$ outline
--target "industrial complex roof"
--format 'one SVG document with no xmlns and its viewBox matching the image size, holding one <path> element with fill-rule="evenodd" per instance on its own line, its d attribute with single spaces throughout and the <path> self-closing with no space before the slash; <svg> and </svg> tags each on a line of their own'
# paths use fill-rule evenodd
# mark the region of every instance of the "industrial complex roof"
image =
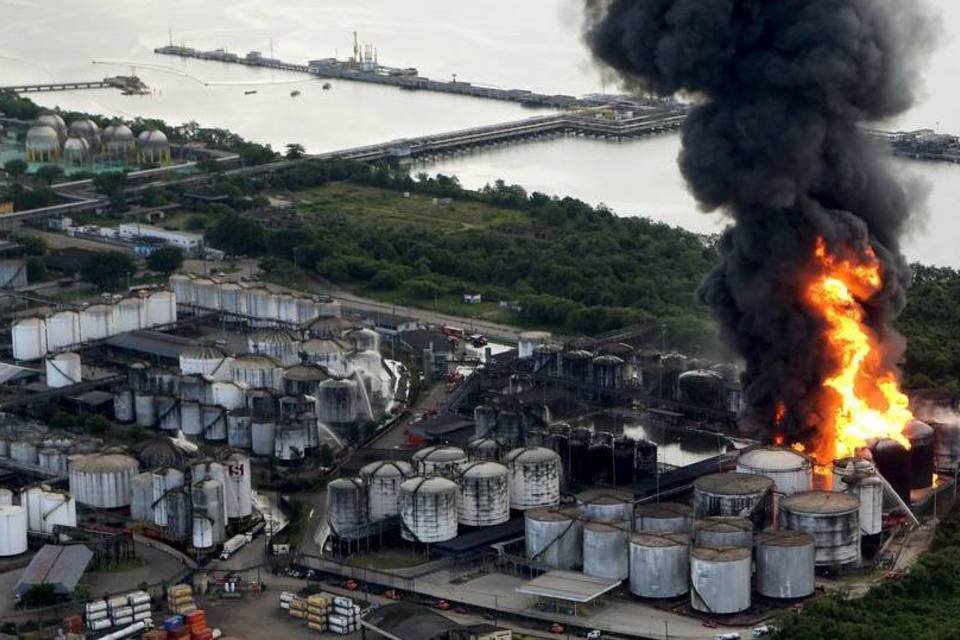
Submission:
<svg viewBox="0 0 960 640">
<path fill-rule="evenodd" d="M 64 546 L 47 544 L 42 547 L 24 571 L 14 589 L 16 596 L 20 597 L 35 586 L 46 583 L 51 584 L 59 595 L 71 595 L 93 557 L 93 552 L 85 546 L 79 544 Z"/>
<path fill-rule="evenodd" d="M 107 339 L 106 344 L 112 347 L 172 359 L 178 359 L 181 353 L 193 347 L 195 343 L 189 339 L 153 331 L 142 330 L 117 335 Z"/>
<path fill-rule="evenodd" d="M 620 584 L 621 580 L 612 580 L 591 576 L 577 572 L 554 570 L 546 573 L 517 587 L 516 591 L 523 594 L 581 603 L 589 602 L 614 589 Z"/>
<path fill-rule="evenodd" d="M 385 605 L 373 610 L 362 621 L 362 625 L 373 630 L 391 640 L 434 640 L 447 637 L 448 632 L 461 628 L 459 624 L 435 612 L 420 606 L 404 602 L 399 602 L 394 604 Z"/>
</svg>

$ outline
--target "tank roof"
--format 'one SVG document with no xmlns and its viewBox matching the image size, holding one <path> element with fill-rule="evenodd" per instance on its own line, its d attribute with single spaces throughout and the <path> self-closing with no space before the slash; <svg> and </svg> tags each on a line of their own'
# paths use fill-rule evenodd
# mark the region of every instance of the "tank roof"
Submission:
<svg viewBox="0 0 960 640">
<path fill-rule="evenodd" d="M 325 353 L 342 354 L 349 351 L 349 347 L 336 339 L 328 338 L 313 338 L 302 343 L 302 350 L 309 353 Z"/>
<path fill-rule="evenodd" d="M 691 556 L 699 560 L 710 562 L 733 562 L 745 560 L 751 558 L 752 550 L 750 547 L 744 547 L 717 545 L 718 546 L 698 547 L 691 548 Z"/>
<path fill-rule="evenodd" d="M 668 519 L 680 517 L 690 517 L 693 513 L 692 507 L 686 504 L 670 502 L 664 502 L 662 503 L 650 503 L 638 505 L 635 509 L 635 515 L 644 517 Z"/>
<path fill-rule="evenodd" d="M 517 462 L 531 462 L 531 463 L 555 461 L 559 459 L 559 455 L 555 452 L 549 449 L 542 447 L 526 447 L 524 448 L 517 448 L 512 450 L 506 454 L 503 460 L 509 464 Z"/>
<path fill-rule="evenodd" d="M 91 454 L 83 454 L 73 457 L 70 461 L 69 467 L 71 471 L 76 471 L 90 473 L 119 471 L 138 467 L 137 461 L 132 457 L 128 455 L 119 453 L 95 453 Z"/>
<path fill-rule="evenodd" d="M 258 331 L 250 335 L 249 340 L 250 343 L 264 342 L 267 343 L 290 343 L 297 340 L 297 336 L 292 332 L 284 329 L 275 328 Z"/>
<path fill-rule="evenodd" d="M 466 457 L 464 450 L 458 447 L 446 445 L 437 445 L 419 450 L 414 454 L 413 459 L 419 461 L 436 461 L 441 462 L 458 460 Z"/>
<path fill-rule="evenodd" d="M 612 531 L 617 530 L 625 533 L 629 531 L 629 524 L 627 521 L 606 523 L 591 521 L 585 521 L 583 527 L 587 529 L 598 532 Z"/>
<path fill-rule="evenodd" d="M 731 516 L 713 516 L 697 520 L 694 525 L 695 530 L 704 530 L 717 533 L 752 532 L 754 528 L 753 522 L 746 518 Z"/>
<path fill-rule="evenodd" d="M 769 531 L 759 532 L 756 537 L 755 541 L 757 545 L 790 547 L 811 546 L 815 544 L 815 539 L 813 535 L 809 533 L 798 531 L 782 530 L 780 531 Z"/>
<path fill-rule="evenodd" d="M 272 367 L 280 366 L 277 360 L 269 356 L 258 354 L 245 354 L 237 357 L 234 361 L 234 368 L 249 368 Z"/>
<path fill-rule="evenodd" d="M 283 377 L 288 380 L 308 381 L 311 380 L 323 380 L 327 378 L 328 374 L 323 368 L 317 365 L 312 365 L 298 364 L 286 368 L 283 373 Z"/>
<path fill-rule="evenodd" d="M 46 143 L 59 144 L 59 136 L 57 132 L 53 127 L 46 125 L 35 125 L 30 128 L 27 133 L 26 140 L 27 144 Z"/>
<path fill-rule="evenodd" d="M 762 493 L 771 490 L 774 484 L 773 480 L 760 475 L 732 472 L 726 473 L 715 473 L 700 477 L 694 483 L 695 488 L 702 491 L 715 494 L 738 495 L 746 495 Z"/>
<path fill-rule="evenodd" d="M 551 333 L 543 331 L 526 331 L 519 334 L 520 339 L 529 340 L 546 340 L 551 338 Z"/>
<path fill-rule="evenodd" d="M 565 522 L 574 519 L 570 513 L 566 510 L 559 510 L 553 507 L 540 507 L 527 510 L 524 514 L 525 517 L 532 520 L 548 522 Z"/>
<path fill-rule="evenodd" d="M 457 484 L 452 481 L 442 477 L 435 476 L 429 477 L 420 477 L 410 478 L 401 484 L 401 490 L 413 493 L 442 493 L 450 491 L 456 491 L 458 488 Z"/>
<path fill-rule="evenodd" d="M 363 485 L 362 481 L 357 478 L 340 477 L 330 482 L 326 485 L 327 489 L 342 490 L 353 490 L 362 489 Z"/>
<path fill-rule="evenodd" d="M 782 471 L 800 471 L 812 468 L 811 460 L 804 454 L 791 449 L 780 447 L 766 446 L 748 450 L 741 454 L 737 461 L 737 465 L 757 470 Z"/>
<path fill-rule="evenodd" d="M 490 477 L 505 476 L 508 472 L 507 468 L 503 465 L 495 462 L 487 461 L 482 462 L 477 462 L 469 464 L 462 469 L 462 476 L 467 477 Z"/>
<path fill-rule="evenodd" d="M 225 351 L 215 346 L 209 345 L 197 345 L 188 347 L 181 352 L 181 358 L 204 359 L 221 359 L 227 355 Z"/>
<path fill-rule="evenodd" d="M 617 489 L 593 489 L 584 491 L 576 495 L 577 501 L 587 504 L 606 505 L 611 505 L 632 502 L 634 497 L 633 493 L 629 491 Z"/>
<path fill-rule="evenodd" d="M 792 512 L 816 515 L 827 515 L 847 513 L 858 510 L 860 505 L 859 499 L 849 494 L 826 491 L 809 491 L 795 494 L 784 498 L 781 503 L 781 508 Z"/>
<path fill-rule="evenodd" d="M 911 440 L 922 438 L 932 437 L 934 433 L 933 428 L 924 422 L 917 420 L 910 420 L 903 430 L 903 435 Z"/>
<path fill-rule="evenodd" d="M 650 533 L 635 533 L 631 536 L 630 543 L 638 546 L 653 547 L 662 547 L 687 546 L 691 543 L 689 534 L 677 533 L 655 534 Z"/>
<path fill-rule="evenodd" d="M 383 460 L 380 460 L 369 463 L 361 468 L 360 473 L 362 477 L 370 476 L 379 477 L 393 477 L 402 476 L 407 477 L 412 475 L 413 469 L 412 465 L 405 461 Z"/>
</svg>

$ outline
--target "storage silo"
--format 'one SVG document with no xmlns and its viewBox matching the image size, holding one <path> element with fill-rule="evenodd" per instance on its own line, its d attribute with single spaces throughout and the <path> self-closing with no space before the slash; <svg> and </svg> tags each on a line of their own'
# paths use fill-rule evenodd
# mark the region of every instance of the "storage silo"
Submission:
<svg viewBox="0 0 960 640">
<path fill-rule="evenodd" d="M 226 416 L 227 432 L 227 442 L 230 447 L 249 449 L 252 445 L 252 419 L 249 410 L 245 409 L 235 409 L 229 411 Z"/>
<path fill-rule="evenodd" d="M 103 145 L 103 152 L 111 159 L 117 161 L 124 161 L 133 159 L 136 149 L 136 140 L 133 133 L 129 127 L 121 122 L 116 122 L 107 126 L 103 131 L 101 137 Z"/>
<path fill-rule="evenodd" d="M 113 320 L 113 305 L 97 303 L 86 306 L 80 313 L 81 336 L 85 342 L 101 340 L 116 334 L 114 327 Z"/>
<path fill-rule="evenodd" d="M 920 420 L 910 420 L 904 429 L 903 433 L 910 443 L 909 455 L 910 465 L 910 478 L 909 487 L 913 490 L 931 488 L 934 469 L 934 429 Z"/>
<path fill-rule="evenodd" d="M 118 301 L 112 306 L 113 316 L 113 328 L 116 334 L 126 333 L 143 329 L 146 325 L 146 299 L 136 295 L 125 297 Z"/>
<path fill-rule="evenodd" d="M 326 508 L 328 522 L 333 535 L 345 540 L 354 540 L 362 537 L 365 525 L 370 521 L 368 508 L 366 488 L 361 479 L 341 477 L 328 483 L 326 488 L 327 498 Z"/>
<path fill-rule="evenodd" d="M 156 525 L 175 532 L 181 536 L 185 531 L 185 515 L 182 511 L 181 504 L 185 498 L 180 490 L 185 486 L 185 476 L 182 471 L 169 467 L 156 470 L 151 475 L 153 521 Z"/>
<path fill-rule="evenodd" d="M 468 461 L 468 457 L 465 451 L 458 447 L 443 445 L 437 445 L 418 450 L 413 456 L 412 462 L 418 475 L 426 476 L 431 475 L 437 475 L 452 478 L 456 475 L 459 467 Z"/>
<path fill-rule="evenodd" d="M 59 525 L 71 527 L 76 527 L 76 505 L 72 496 L 66 492 L 56 491 L 45 485 L 34 485 L 23 490 L 20 495 L 20 502 L 27 512 L 28 529 L 35 532 L 53 534 L 55 526 Z"/>
<path fill-rule="evenodd" d="M 874 463 L 878 471 L 904 501 L 910 503 L 910 453 L 902 444 L 891 439 L 880 439 L 870 446 Z"/>
<path fill-rule="evenodd" d="M 267 356 L 246 354 L 234 359 L 232 369 L 233 381 L 245 385 L 250 388 L 267 388 L 277 390 L 282 389 L 282 369 L 278 361 Z"/>
<path fill-rule="evenodd" d="M 156 420 L 159 428 L 168 432 L 174 433 L 180 431 L 180 417 L 177 398 L 173 396 L 163 395 L 155 395 Z"/>
<path fill-rule="evenodd" d="M 592 381 L 595 386 L 606 389 L 618 389 L 624 387 L 624 361 L 619 357 L 612 355 L 601 355 L 593 358 L 591 365 L 592 377 Z"/>
<path fill-rule="evenodd" d="M 792 599 L 806 597 L 813 594 L 815 587 L 815 549 L 814 538 L 811 534 L 797 531 L 758 532 L 756 539 L 756 590 L 765 597 L 781 599 Z"/>
<path fill-rule="evenodd" d="M 496 435 L 497 419 L 497 411 L 495 407 L 485 404 L 481 404 L 474 407 L 475 437 L 492 437 Z"/>
<path fill-rule="evenodd" d="M 27 531 L 28 523 L 26 510 L 20 506 L 6 506 L 0 506 L 0 557 L 7 557 L 21 554 L 27 551 L 28 545 Z"/>
<path fill-rule="evenodd" d="M 458 488 L 453 481 L 440 477 L 425 478 L 417 477 L 406 480 L 401 484 L 398 506 L 403 524 L 401 535 L 406 540 L 427 544 L 446 541 L 457 536 Z"/>
<path fill-rule="evenodd" d="M 121 389 L 114 394 L 113 403 L 113 411 L 115 420 L 120 423 L 125 424 L 133 422 L 135 418 L 135 414 L 134 393 L 129 389 Z"/>
<path fill-rule="evenodd" d="M 251 424 L 251 446 L 252 452 L 256 455 L 271 456 L 274 452 L 274 444 L 275 438 L 276 424 L 273 420 L 260 421 L 254 420 Z"/>
<path fill-rule="evenodd" d="M 60 311 L 49 316 L 46 320 L 46 339 L 49 350 L 57 350 L 81 343 L 80 314 L 74 311 Z"/>
<path fill-rule="evenodd" d="M 277 460 L 284 461 L 298 460 L 305 457 L 307 448 L 307 437 L 306 430 L 299 422 L 280 424 L 276 427 L 274 437 L 274 455 Z"/>
<path fill-rule="evenodd" d="M 736 546 L 753 547 L 754 522 L 746 518 L 727 516 L 713 516 L 698 520 L 694 523 L 694 542 L 696 546 Z"/>
<path fill-rule="evenodd" d="M 61 157 L 61 149 L 59 136 L 53 128 L 43 125 L 34 125 L 29 128 L 26 135 L 25 146 L 26 158 L 28 162 L 51 162 Z"/>
<path fill-rule="evenodd" d="M 479 461 L 499 461 L 502 448 L 501 443 L 494 438 L 484 437 L 472 439 L 466 446 L 467 455 L 470 460 Z"/>
<path fill-rule="evenodd" d="M 401 483 L 414 476 L 414 470 L 411 464 L 404 461 L 384 461 L 380 460 L 367 464 L 360 471 L 360 476 L 367 489 L 370 520 L 375 522 L 399 514 L 398 503 Z"/>
<path fill-rule="evenodd" d="M 639 533 L 631 536 L 629 543 L 629 568 L 630 590 L 634 595 L 645 598 L 672 598 L 686 594 L 689 590 L 689 559 L 690 539 L 687 534 L 679 533 Z"/>
<path fill-rule="evenodd" d="M 170 146 L 167 136 L 160 129 L 149 129 L 141 132 L 137 138 L 137 153 L 138 161 L 142 163 L 158 164 L 171 161 Z"/>
<path fill-rule="evenodd" d="M 934 465 L 936 470 L 942 473 L 954 474 L 960 466 L 960 418 L 953 417 L 948 420 L 940 421 L 929 421 L 930 426 L 934 429 Z"/>
<path fill-rule="evenodd" d="M 206 405 L 201 405 L 201 422 L 203 437 L 207 442 L 222 442 L 227 440 L 227 423 L 226 412 L 224 408 L 217 405 Z"/>
<path fill-rule="evenodd" d="M 189 401 L 184 400 L 180 402 L 179 410 L 180 412 L 180 427 L 184 435 L 197 437 L 203 433 L 203 429 L 201 421 L 201 406 L 199 402 Z"/>
<path fill-rule="evenodd" d="M 344 425 L 353 423 L 357 420 L 359 399 L 358 394 L 358 383 L 351 379 L 336 379 L 332 378 L 322 382 L 318 387 L 317 406 L 317 418 L 326 425 Z"/>
<path fill-rule="evenodd" d="M 812 490 L 813 464 L 809 457 L 795 450 L 776 447 L 759 447 L 741 453 L 737 460 L 736 472 L 741 473 L 752 474 L 773 479 L 776 492 L 786 495 Z"/>
<path fill-rule="evenodd" d="M 134 403 L 137 425 L 144 427 L 155 427 L 157 420 L 155 398 L 152 394 L 140 391 L 137 391 L 134 395 Z"/>
<path fill-rule="evenodd" d="M 571 350 L 563 353 L 561 357 L 563 377 L 580 382 L 588 382 L 590 373 L 590 365 L 594 355 L 590 352 L 585 350 Z"/>
<path fill-rule="evenodd" d="M 845 565 L 858 561 L 860 557 L 861 534 L 859 520 L 860 503 L 857 497 L 841 493 L 822 491 L 810 491 L 787 497 L 780 504 L 780 520 L 782 528 L 795 531 L 800 531 L 812 534 L 815 538 L 816 556 L 816 565 L 829 567 Z"/>
<path fill-rule="evenodd" d="M 550 344 L 546 344 L 535 348 L 533 353 L 534 367 L 534 371 L 543 375 L 556 377 L 561 375 L 562 348 L 556 345 Z"/>
<path fill-rule="evenodd" d="M 637 531 L 652 534 L 681 533 L 689 533 L 692 529 L 694 521 L 693 510 L 689 505 L 672 502 L 638 504 L 634 511 L 634 524 Z"/>
<path fill-rule="evenodd" d="M 38 448 L 35 442 L 24 440 L 20 440 L 10 443 L 10 458 L 15 461 L 34 465 L 38 464 L 39 459 L 38 452 Z"/>
<path fill-rule="evenodd" d="M 187 305 L 195 305 L 197 302 L 197 291 L 194 282 L 194 275 L 178 273 L 170 276 L 168 280 L 168 284 L 173 293 L 178 304 Z"/>
<path fill-rule="evenodd" d="M 146 322 L 145 327 L 152 327 L 168 325 L 176 322 L 177 316 L 176 298 L 173 292 L 166 290 L 159 290 L 149 294 L 146 304 Z"/>
<path fill-rule="evenodd" d="M 629 491 L 614 489 L 592 489 L 579 493 L 576 497 L 578 510 L 581 516 L 588 520 L 602 522 L 618 522 L 632 520 L 634 494 Z"/>
<path fill-rule="evenodd" d="M 224 490 L 226 506 L 226 514 L 228 519 L 248 518 L 252 513 L 252 473 L 250 457 L 243 453 L 234 450 L 223 461 L 225 472 Z"/>
<path fill-rule="evenodd" d="M 464 526 L 485 527 L 505 523 L 510 517 L 509 481 L 507 468 L 497 462 L 465 462 L 458 475 L 459 492 L 458 509 L 458 523 Z"/>
<path fill-rule="evenodd" d="M 766 522 L 770 508 L 769 504 L 774 481 L 763 476 L 733 472 L 711 474 L 698 478 L 694 483 L 694 515 L 699 518 L 711 516 L 729 516 L 750 517 L 761 528 Z"/>
<path fill-rule="evenodd" d="M 625 522 L 613 523 L 585 522 L 583 526 L 583 572 L 588 575 L 611 580 L 625 580 L 629 574 L 629 548 L 630 524 Z"/>
<path fill-rule="evenodd" d="M 220 297 L 221 293 L 220 283 L 210 278 L 198 277 L 193 280 L 193 285 L 195 293 L 196 306 L 206 309 L 215 310 L 220 310 L 222 306 Z"/>
<path fill-rule="evenodd" d="M 834 461 L 832 467 L 832 490 L 845 493 L 847 486 L 844 482 L 845 478 L 855 475 L 876 475 L 876 467 L 871 461 L 864 458 L 856 457 L 845 457 Z"/>
<path fill-rule="evenodd" d="M 48 387 L 53 388 L 61 388 L 80 383 L 82 380 L 82 367 L 80 355 L 76 353 L 66 352 L 47 357 L 45 361 L 46 381 Z"/>
<path fill-rule="evenodd" d="M 200 549 L 207 549 L 222 543 L 225 539 L 226 525 L 224 517 L 225 511 L 223 485 L 215 480 L 209 479 L 194 483 L 191 489 L 193 508 L 193 547 Z"/>
<path fill-rule="evenodd" d="M 380 346 L 380 335 L 374 330 L 367 328 L 360 328 L 347 332 L 346 337 L 354 351 L 366 351 L 379 352 Z"/>
<path fill-rule="evenodd" d="M 299 361 L 300 341 L 294 333 L 283 329 L 270 329 L 256 332 L 248 338 L 248 348 L 251 353 L 271 357 L 285 367 L 295 364 Z"/>
<path fill-rule="evenodd" d="M 583 539 L 583 524 L 575 510 L 560 510 L 549 507 L 527 509 L 524 513 L 526 557 L 535 562 L 543 564 L 555 569 L 569 570 L 582 567 Z"/>
<path fill-rule="evenodd" d="M 853 474 L 845 477 L 842 482 L 846 493 L 856 497 L 860 501 L 859 520 L 862 536 L 876 536 L 882 532 L 884 486 L 881 480 L 874 474 Z"/>
<path fill-rule="evenodd" d="M 536 349 L 548 342 L 551 338 L 551 334 L 547 332 L 537 331 L 527 331 L 521 333 L 518 338 L 518 357 L 524 359 L 532 357 Z"/>
<path fill-rule="evenodd" d="M 217 380 L 230 380 L 232 376 L 232 365 L 233 359 L 222 350 L 216 347 L 208 345 L 197 345 L 185 349 L 179 356 L 179 364 L 181 373 L 188 375 L 197 374 L 211 377 Z"/>
<path fill-rule="evenodd" d="M 741 612 L 749 608 L 751 604 L 751 589 L 752 549 L 748 547 L 693 547 L 690 552 L 691 590 L 691 605 L 694 610 L 710 614 L 729 614 Z"/>
<path fill-rule="evenodd" d="M 13 492 L 9 489 L 4 487 L 0 487 L 0 506 L 13 506 Z"/>
<path fill-rule="evenodd" d="M 542 447 L 528 447 L 511 450 L 504 457 L 504 463 L 510 473 L 510 497 L 512 509 L 521 510 L 537 507 L 555 506 L 559 503 L 561 474 L 559 455 L 550 450 Z"/>
<path fill-rule="evenodd" d="M 303 343 L 301 347 L 304 360 L 308 363 L 323 366 L 334 376 L 342 376 L 346 374 L 345 363 L 349 350 L 346 344 L 337 339 L 327 338 L 314 338 Z"/>
<path fill-rule="evenodd" d="M 242 293 L 242 288 L 239 284 L 231 282 L 224 282 L 219 285 L 220 301 L 220 311 L 231 316 L 242 316 L 247 315 L 247 309 L 245 303 L 246 298 Z"/>
<path fill-rule="evenodd" d="M 49 447 L 45 447 L 38 450 L 38 465 L 41 467 L 59 475 L 67 472 L 67 458 L 66 454 L 57 448 Z"/>
<path fill-rule="evenodd" d="M 24 361 L 34 361 L 44 357 L 48 351 L 46 324 L 43 318 L 28 318 L 14 322 L 11 330 L 12 344 L 12 353 L 15 360 Z"/>
<path fill-rule="evenodd" d="M 125 454 L 109 452 L 100 453 L 72 456 L 69 462 L 69 484 L 71 493 L 79 503 L 93 507 L 111 509 L 128 506 L 131 498 L 130 482 L 140 469 L 137 460 Z"/>
<path fill-rule="evenodd" d="M 210 386 L 210 392 L 211 404 L 223 407 L 228 410 L 239 409 L 246 407 L 246 388 L 234 382 L 228 381 L 215 381 Z"/>
<path fill-rule="evenodd" d="M 326 371 L 321 367 L 317 365 L 301 364 L 286 367 L 283 372 L 284 388 L 285 393 L 296 395 L 305 395 L 316 396 L 321 383 L 329 377 Z"/>
</svg>

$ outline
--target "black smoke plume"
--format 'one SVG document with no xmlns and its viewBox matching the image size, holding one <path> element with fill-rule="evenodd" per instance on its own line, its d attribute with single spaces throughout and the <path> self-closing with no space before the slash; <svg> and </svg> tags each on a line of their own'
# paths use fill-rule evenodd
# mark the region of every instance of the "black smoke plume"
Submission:
<svg viewBox="0 0 960 640">
<path fill-rule="evenodd" d="M 689 95 L 695 103 L 684 126 L 679 164 L 691 191 L 705 210 L 722 210 L 734 220 L 720 241 L 721 261 L 702 283 L 700 296 L 712 309 L 726 338 L 746 361 L 746 430 L 756 434 L 770 431 L 777 401 L 787 409 L 783 430 L 790 439 L 813 441 L 820 421 L 814 400 L 831 365 L 819 343 L 823 327 L 801 302 L 801 285 L 819 235 L 836 255 L 861 255 L 870 245 L 884 266 L 885 288 L 866 303 L 869 323 L 889 345 L 899 344 L 890 323 L 903 304 L 908 272 L 898 246 L 912 207 L 907 189 L 891 174 L 883 149 L 858 126 L 900 114 L 912 104 L 919 57 L 932 41 L 930 23 L 913 0 L 588 0 L 585 39 L 597 60 L 614 71 L 629 89 Z"/>
</svg>

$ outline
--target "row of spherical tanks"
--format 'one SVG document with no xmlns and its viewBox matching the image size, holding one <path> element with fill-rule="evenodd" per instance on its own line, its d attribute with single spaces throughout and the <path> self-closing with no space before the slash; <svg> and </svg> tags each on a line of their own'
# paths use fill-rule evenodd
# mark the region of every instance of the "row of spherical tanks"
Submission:
<svg viewBox="0 0 960 640">
<path fill-rule="evenodd" d="M 170 161 L 170 146 L 167 136 L 160 129 L 144 128 L 137 137 L 128 125 L 118 121 L 102 129 L 91 119 L 78 119 L 68 124 L 56 113 L 46 113 L 37 118 L 27 132 L 25 145 L 27 160 L 33 162 L 51 162 L 60 160 L 73 165 L 85 165 L 97 159 L 115 162 L 135 160 L 142 163 L 161 163 Z"/>
</svg>

